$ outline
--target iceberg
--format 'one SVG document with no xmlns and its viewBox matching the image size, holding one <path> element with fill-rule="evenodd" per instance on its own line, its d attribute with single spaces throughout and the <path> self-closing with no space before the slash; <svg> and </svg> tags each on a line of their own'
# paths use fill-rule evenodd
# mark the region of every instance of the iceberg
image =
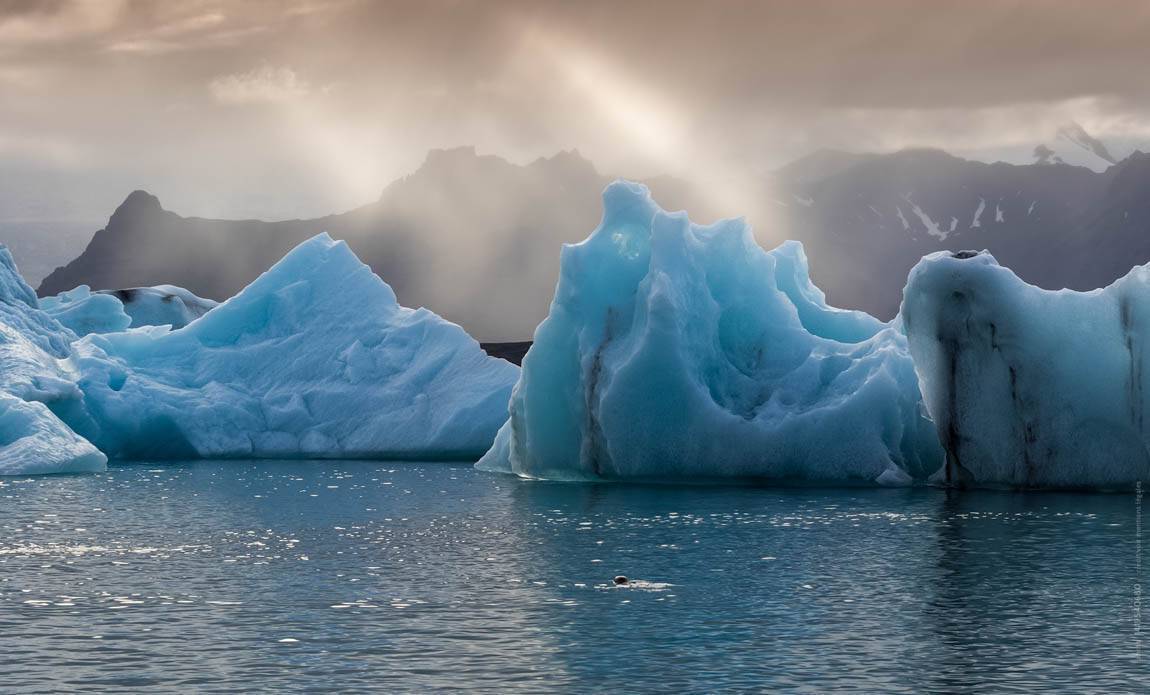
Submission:
<svg viewBox="0 0 1150 695">
<path fill-rule="evenodd" d="M 1147 411 L 1150 406 L 1150 373 L 1147 369 L 1147 340 L 1150 335 L 1150 266 L 1139 267 L 1106 288 L 1087 292 L 1043 290 L 1027 284 L 985 252 L 938 252 L 922 259 L 909 274 L 901 315 L 928 411 L 935 421 L 946 452 L 946 464 L 937 479 L 956 485 L 1074 488 L 1123 488 L 1150 477 L 1150 462 Z"/>
<path fill-rule="evenodd" d="M 108 459 L 281 458 L 475 459 L 488 449 L 506 417 L 506 406 L 519 373 L 518 366 L 488 356 L 464 330 L 429 311 L 401 307 L 391 288 L 355 257 L 347 245 L 322 234 L 302 244 L 236 296 L 173 331 L 170 319 L 199 312 L 195 296 L 165 286 L 126 299 L 78 288 L 41 304 L 20 276 L 7 250 L 0 246 L 0 475 L 101 471 Z M 158 312 L 165 303 L 179 308 L 176 314 Z"/>
<path fill-rule="evenodd" d="M 113 459 L 248 458 L 342 458 L 475 459 L 487 450 L 506 417 L 506 406 L 519 371 L 513 364 L 487 356 L 464 330 L 427 310 L 401 308 L 392 289 L 355 256 L 346 244 L 322 234 L 303 243 L 237 295 L 177 331 L 164 326 L 85 336 L 73 344 L 72 359 L 80 376 L 85 411 L 65 420 Z"/>
<path fill-rule="evenodd" d="M 560 277 L 549 314 L 537 330 L 510 403 L 510 417 L 478 468 L 536 478 L 571 480 L 634 479 L 737 479 L 903 485 L 930 476 L 944 461 L 935 430 L 924 409 L 906 339 L 896 325 L 883 323 L 865 313 L 832 308 L 810 280 L 802 245 L 790 241 L 768 253 L 758 246 L 743 220 L 727 220 L 708 227 L 692 225 L 684 214 L 660 211 L 644 186 L 620 181 L 605 189 L 603 222 L 584 242 L 562 248 Z"/>
<path fill-rule="evenodd" d="M 40 298 L 39 303 L 40 309 L 79 336 L 95 333 L 103 333 L 123 331 L 132 326 L 132 318 L 126 313 L 123 303 L 113 295 L 100 293 L 92 293 L 88 285 L 82 285 L 74 289 L 51 297 Z"/>
<path fill-rule="evenodd" d="M 25 401 L 0 391 L 0 476 L 64 473 L 98 472 L 106 469 L 107 457 L 85 439 L 77 435 L 55 416 L 43 403 Z"/>
<path fill-rule="evenodd" d="M 105 469 L 106 457 L 89 442 L 75 433 L 59 419 L 54 410 L 69 411 L 80 404 L 82 396 L 67 362 L 71 342 L 76 336 L 38 308 L 35 294 L 20 275 L 8 249 L 0 245 L 0 475 L 18 475 L 43 473 L 91 472 Z"/>
<path fill-rule="evenodd" d="M 169 285 L 92 292 L 88 286 L 84 285 L 55 296 L 40 299 L 39 304 L 41 309 L 80 336 L 96 333 L 118 332 L 131 328 L 167 325 L 174 329 L 182 328 L 217 306 L 217 302 L 199 297 L 185 289 Z"/>
</svg>

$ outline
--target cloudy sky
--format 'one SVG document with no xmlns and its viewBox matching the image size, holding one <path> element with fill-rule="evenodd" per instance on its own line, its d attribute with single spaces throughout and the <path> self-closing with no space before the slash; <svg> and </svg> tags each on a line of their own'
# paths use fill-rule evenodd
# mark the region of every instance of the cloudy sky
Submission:
<svg viewBox="0 0 1150 695">
<path fill-rule="evenodd" d="M 662 173 L 720 181 L 749 179 L 819 147 L 882 151 L 909 146 L 940 146 L 971 157 L 1021 159 L 1065 121 L 1076 120 L 1121 153 L 1150 138 L 1150 92 L 1144 76 L 1150 57 L 1150 1 L 1013 0 L 593 1 L 410 0 L 0 0 L 0 181 L 10 190 L 0 217 L 49 211 L 66 190 L 74 214 L 106 213 L 133 188 L 148 188 L 179 213 L 218 216 L 301 217 L 345 209 L 375 198 L 386 183 L 417 168 L 428 149 L 466 144 L 520 162 L 576 147 L 607 173 L 638 176 Z M 24 209 L 9 200 L 18 187 Z"/>
</svg>

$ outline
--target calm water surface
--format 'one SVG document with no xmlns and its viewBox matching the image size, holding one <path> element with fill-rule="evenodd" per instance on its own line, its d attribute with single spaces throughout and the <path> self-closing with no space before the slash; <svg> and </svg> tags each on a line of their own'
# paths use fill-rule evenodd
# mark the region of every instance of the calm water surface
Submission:
<svg viewBox="0 0 1150 695">
<path fill-rule="evenodd" d="M 446 690 L 619 692 L 781 690 L 880 692 L 1146 691 L 1150 670 L 1143 592 L 1145 554 L 1136 495 L 948 493 L 936 490 L 802 490 L 531 483 L 477 472 L 464 464 L 228 463 L 117 467 L 102 475 L 0 480 L 0 692 L 442 691 Z M 629 589 L 610 585 L 616 573 L 641 581 Z"/>
</svg>

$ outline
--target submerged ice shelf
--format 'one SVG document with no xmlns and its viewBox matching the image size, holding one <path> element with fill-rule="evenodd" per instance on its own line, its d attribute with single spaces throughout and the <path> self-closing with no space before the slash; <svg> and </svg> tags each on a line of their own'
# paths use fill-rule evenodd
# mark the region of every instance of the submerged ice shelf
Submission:
<svg viewBox="0 0 1150 695">
<path fill-rule="evenodd" d="M 0 262 L 0 390 L 7 395 L 0 405 L 0 474 L 85 471 L 104 467 L 104 454 L 117 458 L 436 458 L 477 457 L 488 448 L 503 420 L 518 367 L 486 355 L 464 330 L 426 310 L 400 307 L 392 290 L 344 245 L 323 234 L 303 243 L 240 294 L 176 331 L 166 325 L 108 332 L 89 329 L 126 308 L 117 297 L 79 290 L 66 302 L 47 302 L 50 311 L 43 311 L 4 250 Z M 72 307 L 71 323 L 91 334 L 82 338 L 56 319 Z M 159 288 L 156 292 L 172 296 L 176 288 Z"/>
<path fill-rule="evenodd" d="M 925 415 L 905 337 L 898 329 L 866 314 L 830 308 L 810 281 L 802 247 L 792 241 L 768 253 L 756 244 L 747 225 L 737 219 L 706 227 L 691 224 L 684 214 L 660 211 L 644 186 L 617 181 L 604 192 L 604 220 L 585 242 L 563 248 L 560 279 L 548 318 L 538 328 L 510 406 L 510 416 L 491 451 L 477 464 L 483 469 L 549 479 L 668 479 L 729 478 L 903 484 L 926 477 L 937 469 L 943 457 L 931 422 Z"/>
</svg>

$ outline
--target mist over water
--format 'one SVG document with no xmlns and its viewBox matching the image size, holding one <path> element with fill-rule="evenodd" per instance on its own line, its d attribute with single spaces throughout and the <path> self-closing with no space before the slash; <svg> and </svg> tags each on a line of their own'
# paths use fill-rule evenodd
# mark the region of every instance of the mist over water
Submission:
<svg viewBox="0 0 1150 695">
<path fill-rule="evenodd" d="M 835 692 L 1136 691 L 1150 674 L 1144 646 L 1142 500 L 1136 495 L 949 493 L 937 490 L 774 490 L 757 488 L 550 484 L 479 473 L 467 465 L 227 462 L 113 467 L 106 475 L 6 479 L 0 483 L 0 676 L 5 692 L 138 690 L 427 691 L 456 687 L 482 691 L 696 691 L 803 687 Z M 616 589 L 612 577 L 629 576 L 633 586 Z"/>
</svg>

